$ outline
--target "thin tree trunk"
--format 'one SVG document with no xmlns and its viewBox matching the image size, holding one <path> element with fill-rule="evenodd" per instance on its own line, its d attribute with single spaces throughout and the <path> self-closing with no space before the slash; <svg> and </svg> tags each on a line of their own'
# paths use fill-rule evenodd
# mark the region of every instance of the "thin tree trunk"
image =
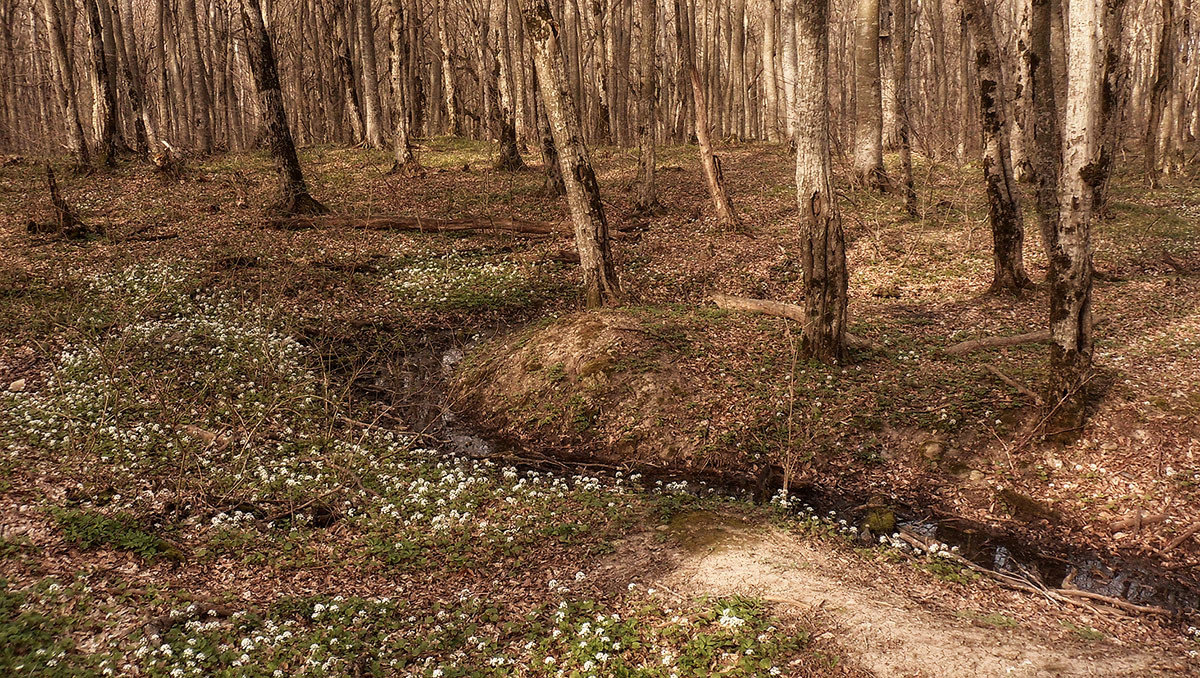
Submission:
<svg viewBox="0 0 1200 678">
<path fill-rule="evenodd" d="M 363 87 L 363 106 L 365 113 L 365 139 L 370 148 L 383 148 L 381 110 L 375 41 L 373 14 L 370 0 L 357 0 L 357 23 Z"/>
<path fill-rule="evenodd" d="M 191 121 L 197 126 L 197 147 L 200 152 L 206 154 L 211 153 L 213 146 L 213 129 L 212 98 L 208 80 L 208 72 L 201 47 L 196 13 L 195 0 L 180 0 L 181 21 L 190 69 L 195 112 L 196 114 Z"/>
<path fill-rule="evenodd" d="M 1161 31 L 1155 63 L 1154 80 L 1150 97 L 1150 111 L 1144 139 L 1145 173 L 1150 187 L 1157 188 L 1161 178 L 1163 156 L 1160 137 L 1164 114 L 1174 77 L 1175 61 L 1178 57 L 1175 41 L 1174 15 L 1175 11 L 1175 0 L 1161 0 Z"/>
<path fill-rule="evenodd" d="M 441 60 L 443 95 L 447 118 L 447 131 L 454 136 L 460 136 L 463 132 L 461 118 L 458 114 L 456 80 L 451 57 L 451 48 L 447 31 L 448 9 L 443 6 L 443 0 L 439 0 L 435 6 L 435 15 L 438 45 Z"/>
<path fill-rule="evenodd" d="M 46 25 L 48 32 L 48 41 L 55 78 L 54 88 L 60 108 L 65 118 L 68 149 L 79 166 L 88 165 L 89 155 L 82 127 L 77 99 L 74 88 L 74 79 L 64 37 L 62 23 L 55 0 L 41 0 Z"/>
<path fill-rule="evenodd" d="M 541 100 L 536 65 L 532 74 L 532 83 L 535 93 L 534 99 L 535 111 L 535 116 L 538 128 L 540 148 L 546 175 L 544 186 L 544 192 L 549 196 L 556 197 L 565 195 L 565 185 L 552 130 L 547 115 L 545 106 Z"/>
<path fill-rule="evenodd" d="M 1030 88 L 1030 100 L 1033 123 L 1030 129 L 1032 136 L 1027 146 L 1032 151 L 1031 166 L 1031 178 L 1035 187 L 1036 207 L 1042 239 L 1048 258 L 1052 263 L 1051 243 L 1055 242 L 1059 219 L 1058 187 L 1062 161 L 1062 136 L 1053 69 L 1051 33 L 1052 16 L 1051 0 L 1032 0 L 1030 20 L 1030 49 L 1027 62 L 1028 74 L 1026 80 Z M 1054 278 L 1052 270 L 1050 280 Z"/>
<path fill-rule="evenodd" d="M 798 75 L 796 45 L 796 22 L 797 0 L 783 0 L 781 16 L 782 50 L 781 48 L 782 73 L 784 89 L 783 98 L 784 116 L 789 144 L 794 146 L 797 132 L 795 128 L 797 99 L 798 95 L 797 84 Z"/>
<path fill-rule="evenodd" d="M 918 216 L 917 199 L 912 172 L 910 98 L 911 87 L 909 78 L 911 33 L 912 27 L 909 10 L 909 0 L 894 0 L 893 25 L 893 42 L 894 50 L 893 61 L 896 103 L 895 107 L 901 176 L 901 189 L 903 193 L 906 212 L 913 217 Z"/>
<path fill-rule="evenodd" d="M 272 41 L 265 25 L 259 0 L 243 0 L 241 8 L 249 61 L 259 101 L 259 108 L 263 117 L 264 131 L 277 167 L 281 195 L 276 208 L 286 214 L 311 214 L 329 211 L 310 195 L 300 166 L 284 106 Z"/>
<path fill-rule="evenodd" d="M 1011 127 L 1007 119 L 1004 97 L 1007 90 L 998 48 L 993 30 L 991 11 L 982 0 L 964 0 L 964 9 L 975 47 L 974 53 L 980 91 L 979 98 L 984 136 L 983 165 L 993 239 L 994 277 L 990 289 L 995 292 L 1017 291 L 1031 284 L 1023 266 L 1023 250 L 1024 236 L 1019 194 L 1012 171 L 1009 138 Z"/>
<path fill-rule="evenodd" d="M 713 152 L 708 115 L 708 104 L 705 90 L 694 61 L 695 50 L 693 45 L 689 44 L 681 47 L 682 57 L 686 60 L 695 108 L 695 132 L 700 148 L 700 156 L 705 179 L 716 213 L 719 225 L 726 228 L 735 228 L 741 225 L 725 190 L 720 162 Z M 676 0 L 676 11 L 681 11 L 681 1 Z"/>
<path fill-rule="evenodd" d="M 534 47 L 534 56 L 540 90 L 558 153 L 579 252 L 587 305 L 594 307 L 618 302 L 621 293 L 611 254 L 608 224 L 600 197 L 599 189 L 586 147 L 583 142 L 577 110 L 569 91 L 559 40 L 559 32 L 552 15 L 548 0 L 525 0 L 522 11 L 527 32 Z"/>
<path fill-rule="evenodd" d="M 862 185 L 881 190 L 887 187 L 887 178 L 883 163 L 882 148 L 883 121 L 879 41 L 880 28 L 879 11 L 879 0 L 857 0 L 857 29 L 855 49 L 856 121 L 854 168 L 856 180 Z"/>
<path fill-rule="evenodd" d="M 765 134 L 768 141 L 775 142 L 779 141 L 779 89 L 777 65 L 777 42 L 778 0 L 766 0 L 763 18 L 763 34 L 761 46 L 762 53 L 765 108 L 764 122 Z"/>
<path fill-rule="evenodd" d="M 829 37 L 828 22 L 829 0 L 799 0 L 796 14 L 796 42 L 799 58 L 807 67 L 800 70 L 796 116 L 797 143 L 796 164 L 797 197 L 801 216 L 802 250 L 801 255 L 804 272 L 804 304 L 806 319 L 803 329 L 803 344 L 806 355 L 824 362 L 838 362 L 845 358 L 848 277 L 846 264 L 844 235 L 833 184 L 829 140 L 828 65 Z"/>
<path fill-rule="evenodd" d="M 405 33 L 404 28 L 405 19 L 403 0 L 391 0 L 392 10 L 391 40 L 392 44 L 391 76 L 393 98 L 394 158 L 393 173 L 412 173 L 418 171 L 420 167 L 411 147 L 409 135 L 409 119 L 403 94 L 404 68 L 403 57 L 405 53 L 404 38 Z"/>
<path fill-rule="evenodd" d="M 656 0 L 639 0 L 641 26 L 639 55 L 641 74 L 641 80 L 638 96 L 638 108 L 639 112 L 638 129 L 639 157 L 636 209 L 639 213 L 646 215 L 657 213 L 662 207 L 657 198 L 655 168 L 656 160 L 655 133 L 657 125 L 656 112 L 658 95 L 656 73 L 659 67 L 655 51 L 657 15 Z"/>
<path fill-rule="evenodd" d="M 497 97 L 495 101 L 499 134 L 499 154 L 495 168 L 506 171 L 518 171 L 526 169 L 518 148 L 511 74 L 511 52 L 508 31 L 508 0 L 500 0 L 494 33 L 495 47 L 492 52 Z"/>
<path fill-rule="evenodd" d="M 1107 46 L 1105 50 L 1105 77 L 1101 104 L 1102 108 L 1101 156 L 1106 164 L 1111 164 L 1120 150 L 1125 126 L 1123 122 L 1129 98 L 1129 70 L 1128 61 L 1123 55 L 1124 21 L 1126 0 L 1108 0 L 1105 30 Z M 1095 215 L 1101 218 L 1108 213 L 1108 200 L 1111 172 L 1105 172 L 1101 184 L 1096 187 L 1093 198 Z"/>
</svg>

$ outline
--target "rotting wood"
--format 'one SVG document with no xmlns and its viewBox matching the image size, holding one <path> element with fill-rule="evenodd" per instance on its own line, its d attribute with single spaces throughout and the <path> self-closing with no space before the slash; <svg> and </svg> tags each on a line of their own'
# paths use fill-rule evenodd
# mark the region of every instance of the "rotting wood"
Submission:
<svg viewBox="0 0 1200 678">
<path fill-rule="evenodd" d="M 756 313 L 786 318 L 801 323 L 806 322 L 804 309 L 798 305 L 774 301 L 731 296 L 717 293 L 710 295 L 710 299 L 720 308 L 726 310 Z M 864 337 L 845 333 L 846 345 L 856 350 L 873 351 L 883 351 L 883 346 Z"/>
<path fill-rule="evenodd" d="M 1165 521 L 1167 517 L 1166 513 L 1154 514 L 1145 514 L 1139 509 L 1135 514 L 1117 521 L 1111 524 L 1110 530 L 1115 532 L 1130 528 L 1138 530 L 1145 526 L 1159 523 Z"/>
<path fill-rule="evenodd" d="M 509 218 L 471 217 L 448 219 L 402 216 L 398 215 L 352 216 L 340 215 L 290 217 L 269 221 L 270 227 L 283 230 L 300 230 L 319 227 L 346 228 L 373 230 L 429 232 L 435 233 L 503 231 L 534 235 L 548 235 L 558 232 L 567 233 L 566 229 L 559 229 L 549 222 L 529 221 Z"/>
</svg>

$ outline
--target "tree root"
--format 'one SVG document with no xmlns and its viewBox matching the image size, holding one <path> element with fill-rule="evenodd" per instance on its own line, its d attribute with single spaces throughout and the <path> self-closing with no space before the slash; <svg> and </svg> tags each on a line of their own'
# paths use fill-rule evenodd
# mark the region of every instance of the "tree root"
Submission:
<svg viewBox="0 0 1200 678">
<path fill-rule="evenodd" d="M 985 349 L 1015 346 L 1033 343 L 1045 343 L 1051 341 L 1052 337 L 1049 328 L 1016 335 L 993 337 L 987 337 L 964 341 L 946 348 L 946 354 L 957 356 Z M 1093 327 L 1100 327 L 1107 319 L 1101 316 L 1093 318 Z"/>
<path fill-rule="evenodd" d="M 1035 392 L 1020 382 L 1009 376 L 997 368 L 991 365 L 984 365 L 985 370 L 997 377 L 1001 381 L 1031 399 L 1038 405 L 1043 405 L 1043 399 Z"/>
</svg>

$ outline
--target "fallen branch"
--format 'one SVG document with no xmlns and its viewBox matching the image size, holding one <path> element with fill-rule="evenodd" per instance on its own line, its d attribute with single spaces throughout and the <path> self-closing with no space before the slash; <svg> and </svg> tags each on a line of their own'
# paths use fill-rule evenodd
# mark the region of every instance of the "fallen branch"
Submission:
<svg viewBox="0 0 1200 678">
<path fill-rule="evenodd" d="M 551 235 L 556 229 L 548 222 L 527 221 L 509 218 L 477 217 L 468 217 L 453 219 L 444 219 L 390 215 L 381 215 L 364 217 L 331 214 L 327 215 L 299 216 L 270 221 L 270 227 L 285 230 L 299 230 L 317 227 L 346 228 L 392 231 L 408 231 L 437 233 L 501 231 L 534 235 Z"/>
<path fill-rule="evenodd" d="M 1020 382 L 1009 376 L 997 368 L 991 365 L 985 365 L 984 368 L 1000 380 L 1020 393 L 1027 396 L 1039 405 L 1043 404 L 1042 398 L 1035 392 Z"/>
<path fill-rule="evenodd" d="M 1165 521 L 1167 517 L 1166 513 L 1154 514 L 1145 514 L 1139 509 L 1135 514 L 1117 521 L 1111 524 L 1110 530 L 1115 532 L 1130 528 L 1138 530 L 1145 526 Z"/>
<path fill-rule="evenodd" d="M 945 353 L 957 356 L 983 349 L 998 348 L 1022 345 L 1032 343 L 1046 343 L 1052 340 L 1050 330 L 1045 329 L 1016 335 L 992 337 L 987 337 L 960 342 L 947 348 Z M 1107 320 L 1103 317 L 1095 317 L 1093 321 L 1093 327 L 1097 327 Z"/>
<path fill-rule="evenodd" d="M 806 322 L 804 309 L 797 305 L 774 301 L 730 296 L 723 294 L 713 294 L 710 298 L 719 308 L 734 311 L 757 313 L 790 319 L 802 324 Z M 868 339 L 848 333 L 844 334 L 847 346 L 854 349 L 869 351 L 882 351 L 882 346 Z"/>
<path fill-rule="evenodd" d="M 1157 555 L 1162 555 L 1167 553 L 1180 545 L 1200 531 L 1200 522 L 1195 522 L 1187 528 L 1178 536 L 1157 552 Z"/>
<path fill-rule="evenodd" d="M 1171 612 L 1163 607 L 1140 605 L 1116 598 L 1083 590 L 1060 588 L 1051 590 L 1051 592 L 1062 596 L 1082 598 L 1099 601 L 1127 612 L 1169 616 Z"/>
</svg>

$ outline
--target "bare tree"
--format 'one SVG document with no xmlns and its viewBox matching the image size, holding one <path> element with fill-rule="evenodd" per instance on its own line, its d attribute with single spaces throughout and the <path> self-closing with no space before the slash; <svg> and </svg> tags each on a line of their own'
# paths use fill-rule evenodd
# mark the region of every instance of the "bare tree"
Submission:
<svg viewBox="0 0 1200 678">
<path fill-rule="evenodd" d="M 797 196 L 801 218 L 805 321 L 803 331 L 804 349 L 809 356 L 825 362 L 837 362 L 845 358 L 848 277 L 846 264 L 844 235 L 833 184 L 829 143 L 828 66 L 828 22 L 829 0 L 798 0 L 796 15 L 796 43 L 800 61 L 809 67 L 799 70 L 798 96 L 795 127 L 797 135 L 796 172 Z"/>
<path fill-rule="evenodd" d="M 534 47 L 534 58 L 539 89 L 557 150 L 573 224 L 583 277 L 587 306 L 594 307 L 614 303 L 620 299 L 621 291 L 613 263 L 607 222 L 596 179 L 582 135 L 577 109 L 569 91 L 562 55 L 558 28 L 547 0 L 526 0 L 522 12 L 527 33 Z"/>
<path fill-rule="evenodd" d="M 882 147 L 883 121 L 881 73 L 879 56 L 880 12 L 879 0 L 857 0 L 855 57 L 856 112 L 854 170 L 857 180 L 863 185 L 882 190 L 887 187 L 887 178 L 883 163 Z"/>
<path fill-rule="evenodd" d="M 984 133 L 983 165 L 988 201 L 989 219 L 992 227 L 994 275 L 991 288 L 995 292 L 1016 291 L 1031 285 L 1023 264 L 1024 235 L 1019 195 L 1012 169 L 1009 142 L 1011 126 L 1008 120 L 1004 97 L 1007 90 L 994 31 L 991 11 L 982 0 L 963 0 L 966 17 L 973 39 L 974 53 L 979 81 L 979 101 Z"/>
<path fill-rule="evenodd" d="M 657 122 L 656 112 L 658 95 L 656 77 L 658 66 L 655 47 L 657 16 L 657 0 L 639 0 L 641 27 L 639 53 L 641 76 L 640 89 L 638 93 L 639 117 L 638 123 L 639 157 L 636 209 L 640 214 L 649 215 L 661 211 L 662 207 L 658 200 L 655 173 L 656 158 L 655 137 Z"/>
<path fill-rule="evenodd" d="M 391 171 L 395 173 L 411 174 L 419 171 L 420 166 L 412 150 L 409 135 L 409 119 L 404 94 L 405 69 L 403 56 L 405 52 L 404 41 L 405 14 L 402 0 L 391 0 L 392 14 L 390 35 L 392 44 L 391 71 L 391 79 L 393 99 L 393 140 L 394 164 Z"/>
<path fill-rule="evenodd" d="M 112 81 L 108 76 L 109 67 L 103 44 L 103 29 L 97 0 L 84 0 L 90 28 L 89 39 L 92 53 L 93 77 L 93 95 L 99 120 L 99 135 L 97 141 L 97 149 L 104 164 L 111 167 L 116 165 L 117 139 L 117 105 L 115 93 L 111 86 Z"/>
<path fill-rule="evenodd" d="M 48 39 L 54 75 L 54 90 L 57 96 L 59 105 L 65 116 L 68 149 L 79 166 L 87 165 L 89 161 L 89 154 L 82 127 L 77 99 L 74 88 L 73 72 L 66 45 L 59 11 L 56 0 L 40 0 L 48 34 Z"/>
<path fill-rule="evenodd" d="M 901 177 L 900 181 L 906 212 L 913 217 L 918 215 L 917 200 L 912 171 L 910 103 L 911 85 L 909 81 L 910 50 L 912 29 L 909 10 L 909 0 L 894 0 L 893 29 L 893 47 L 895 51 L 893 61 L 893 78 L 895 85 L 895 108 Z"/>
<path fill-rule="evenodd" d="M 257 91 L 259 108 L 263 118 L 264 132 L 276 165 L 280 186 L 280 197 L 275 206 L 280 212 L 287 214 L 309 214 L 326 212 L 327 208 L 310 195 L 300 166 L 284 105 L 272 41 L 265 24 L 259 0 L 242 0 L 241 9 L 249 62 Z"/>
<path fill-rule="evenodd" d="M 363 89 L 362 103 L 365 115 L 365 140 L 371 148 L 383 148 L 382 125 L 374 25 L 374 19 L 371 0 L 355 0 L 358 4 L 356 12 L 358 36 L 358 46 L 360 51 Z"/>
</svg>

